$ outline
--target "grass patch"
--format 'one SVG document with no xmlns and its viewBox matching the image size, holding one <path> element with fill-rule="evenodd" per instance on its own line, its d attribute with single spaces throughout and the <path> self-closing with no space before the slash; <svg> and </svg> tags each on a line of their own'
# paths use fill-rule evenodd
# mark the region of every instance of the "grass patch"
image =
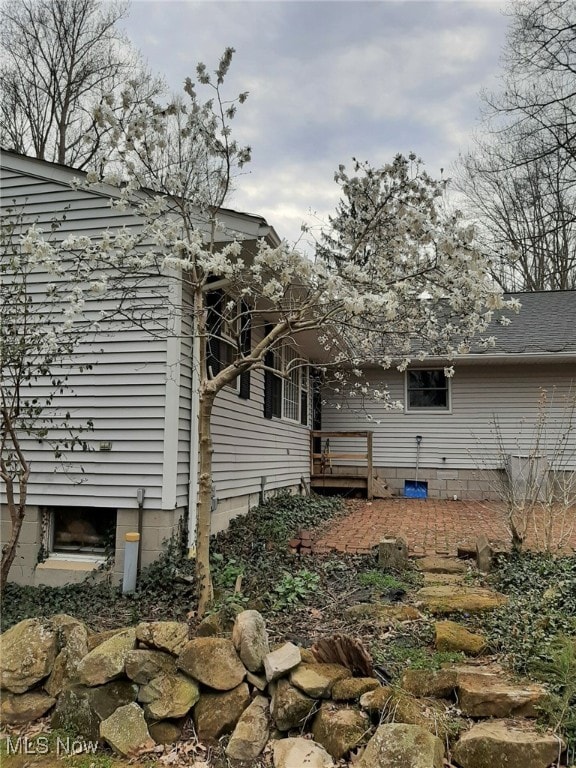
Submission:
<svg viewBox="0 0 576 768">
<path fill-rule="evenodd" d="M 402 580 L 397 575 L 386 572 L 382 570 L 369 570 L 359 575 L 359 583 L 364 586 L 370 587 L 380 592 L 386 592 L 390 590 L 403 590 L 407 591 L 418 583 L 420 576 L 417 571 L 407 571 L 402 574 Z"/>
<path fill-rule="evenodd" d="M 381 666 L 392 679 L 399 680 L 406 669 L 437 670 L 447 663 L 456 663 L 464 661 L 466 657 L 462 652 L 439 651 L 434 648 L 431 641 L 432 630 L 430 624 L 413 625 L 410 634 L 397 633 L 390 641 L 383 645 L 378 643 L 372 645 L 371 651 L 376 663 Z"/>
</svg>

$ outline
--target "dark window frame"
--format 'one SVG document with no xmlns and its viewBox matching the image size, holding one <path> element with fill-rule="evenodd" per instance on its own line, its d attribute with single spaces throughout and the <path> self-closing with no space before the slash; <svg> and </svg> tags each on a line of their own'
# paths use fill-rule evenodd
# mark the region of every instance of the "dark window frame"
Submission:
<svg viewBox="0 0 576 768">
<path fill-rule="evenodd" d="M 298 366 L 294 369 L 292 377 L 288 380 L 268 369 L 282 370 L 286 361 L 285 356 L 285 349 L 293 349 L 290 345 L 284 344 L 277 349 L 267 352 L 264 358 L 264 363 L 267 369 L 264 373 L 264 417 L 268 419 L 277 418 L 295 424 L 309 427 L 310 417 L 309 411 L 310 373 L 310 368 L 308 364 Z M 288 386 L 297 387 L 297 394 L 292 393 L 290 405 L 298 411 L 295 417 L 286 415 L 289 409 L 288 402 Z"/>
<path fill-rule="evenodd" d="M 407 413 L 421 413 L 426 412 L 451 413 L 452 404 L 450 378 L 446 376 L 443 368 L 418 368 L 406 370 L 405 383 L 405 400 Z"/>
</svg>

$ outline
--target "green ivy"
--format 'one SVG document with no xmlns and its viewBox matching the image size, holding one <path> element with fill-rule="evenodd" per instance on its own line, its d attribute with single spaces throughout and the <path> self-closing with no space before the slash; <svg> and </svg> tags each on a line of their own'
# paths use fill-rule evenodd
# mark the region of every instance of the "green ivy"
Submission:
<svg viewBox="0 0 576 768">
<path fill-rule="evenodd" d="M 317 589 L 321 578 L 316 574 L 306 569 L 303 569 L 294 574 L 285 571 L 279 582 L 275 584 L 272 590 L 272 609 L 276 611 L 280 611 L 294 606 L 310 597 Z"/>
</svg>

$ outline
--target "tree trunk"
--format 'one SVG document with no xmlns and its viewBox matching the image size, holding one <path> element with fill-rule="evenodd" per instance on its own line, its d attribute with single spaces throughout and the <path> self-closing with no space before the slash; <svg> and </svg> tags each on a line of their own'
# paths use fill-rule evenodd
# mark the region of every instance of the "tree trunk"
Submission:
<svg viewBox="0 0 576 768">
<path fill-rule="evenodd" d="M 198 433 L 199 451 L 199 491 L 196 536 L 196 575 L 198 594 L 198 616 L 203 616 L 213 599 L 213 592 L 210 568 L 210 554 L 209 550 L 211 526 L 212 496 L 212 460 L 213 448 L 211 432 L 211 417 L 215 396 L 214 392 L 204 390 L 200 395 L 199 429 Z"/>
<path fill-rule="evenodd" d="M 8 576 L 16 554 L 20 534 L 26 510 L 26 495 L 29 472 L 26 467 L 23 475 L 20 479 L 20 490 L 21 496 L 19 503 L 16 503 L 14 499 L 14 491 L 12 478 L 3 477 L 6 491 L 7 501 L 7 505 L 9 509 L 11 521 L 11 526 L 10 539 L 2 548 L 2 556 L 0 570 L 0 592 L 3 592 L 6 584 L 8 580 Z M 24 499 L 21 495 L 24 490 Z"/>
</svg>

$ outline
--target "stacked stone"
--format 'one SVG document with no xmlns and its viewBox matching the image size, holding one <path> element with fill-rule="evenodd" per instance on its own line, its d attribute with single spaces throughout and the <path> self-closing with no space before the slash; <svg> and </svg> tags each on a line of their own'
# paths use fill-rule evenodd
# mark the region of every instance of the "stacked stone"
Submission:
<svg viewBox="0 0 576 768">
<path fill-rule="evenodd" d="M 209 742 L 228 734 L 227 758 L 252 764 L 270 744 L 275 768 L 328 768 L 363 747 L 363 753 L 353 764 L 359 768 L 378 768 L 395 764 L 416 768 L 442 768 L 446 745 L 454 735 L 446 725 L 446 698 L 454 701 L 464 716 L 485 719 L 466 732 L 453 747 L 452 758 L 463 768 L 491 768 L 498 763 L 494 755 L 505 754 L 508 767 L 545 768 L 557 759 L 559 740 L 529 727 L 517 728 L 504 719 L 512 717 L 534 717 L 547 692 L 541 686 L 506 682 L 501 669 L 480 665 L 459 665 L 437 672 L 409 671 L 399 687 L 388 688 L 372 677 L 354 677 L 345 665 L 318 662 L 310 651 L 288 643 L 271 651 L 263 618 L 257 611 L 244 611 L 237 616 L 230 637 L 199 636 L 189 639 L 187 624 L 175 622 L 146 623 L 101 636 L 90 636 L 82 623 L 68 616 L 25 620 L 2 635 L 1 688 L 1 716 L 7 724 L 28 723 L 52 711 L 52 725 L 87 740 L 103 740 L 120 755 L 130 757 L 181 738 L 183 722 L 191 715 L 200 741 Z"/>
</svg>

